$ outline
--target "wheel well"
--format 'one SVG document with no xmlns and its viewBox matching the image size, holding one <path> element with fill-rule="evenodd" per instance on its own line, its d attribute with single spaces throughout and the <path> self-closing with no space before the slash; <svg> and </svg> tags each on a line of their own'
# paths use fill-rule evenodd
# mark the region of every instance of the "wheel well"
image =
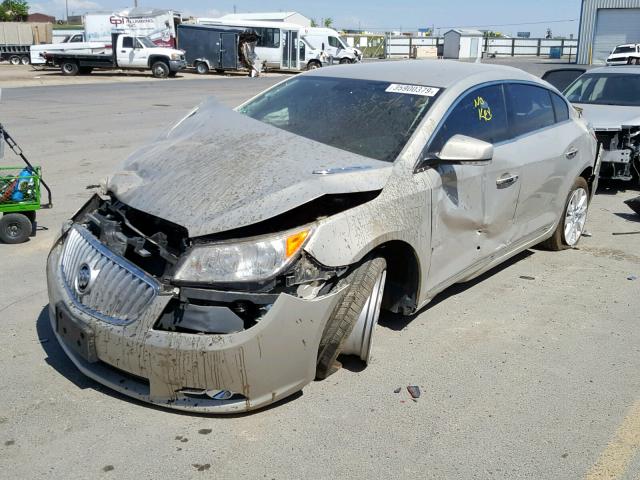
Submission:
<svg viewBox="0 0 640 480">
<path fill-rule="evenodd" d="M 374 254 L 378 254 L 384 257 L 387 263 L 387 272 L 386 285 L 382 305 L 385 310 L 406 315 L 414 313 L 417 307 L 417 300 L 420 283 L 420 267 L 418 258 L 415 251 L 408 243 L 401 241 L 392 241 L 381 245 L 374 250 Z"/>
<path fill-rule="evenodd" d="M 308 64 L 309 65 L 313 64 L 322 66 L 322 64 L 319 60 L 315 59 L 313 59 L 309 61 Z"/>
<path fill-rule="evenodd" d="M 155 55 L 157 56 L 150 56 L 149 59 L 149 66 L 152 66 L 155 62 L 160 61 L 161 61 L 169 65 L 169 61 L 168 57 Z"/>
</svg>

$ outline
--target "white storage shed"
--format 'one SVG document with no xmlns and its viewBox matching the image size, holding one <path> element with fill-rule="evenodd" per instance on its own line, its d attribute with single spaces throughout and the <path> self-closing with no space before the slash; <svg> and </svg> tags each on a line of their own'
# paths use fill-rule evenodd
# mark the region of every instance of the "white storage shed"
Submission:
<svg viewBox="0 0 640 480">
<path fill-rule="evenodd" d="M 444 59 L 474 59 L 482 57 L 483 45 L 483 40 L 484 34 L 480 31 L 476 30 L 452 29 L 444 34 Z"/>
</svg>

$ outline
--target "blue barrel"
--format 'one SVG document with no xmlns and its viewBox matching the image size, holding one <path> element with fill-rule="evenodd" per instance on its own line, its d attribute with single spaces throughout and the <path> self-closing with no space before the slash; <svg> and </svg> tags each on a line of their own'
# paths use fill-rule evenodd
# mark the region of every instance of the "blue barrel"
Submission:
<svg viewBox="0 0 640 480">
<path fill-rule="evenodd" d="M 554 59 L 558 59 L 562 58 L 563 51 L 563 47 L 551 47 L 550 49 L 549 58 Z"/>
</svg>

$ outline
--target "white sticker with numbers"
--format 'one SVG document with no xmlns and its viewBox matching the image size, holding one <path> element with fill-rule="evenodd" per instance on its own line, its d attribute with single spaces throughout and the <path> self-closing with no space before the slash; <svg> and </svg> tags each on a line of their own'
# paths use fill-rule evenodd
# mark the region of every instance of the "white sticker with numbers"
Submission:
<svg viewBox="0 0 640 480">
<path fill-rule="evenodd" d="M 390 84 L 386 91 L 390 93 L 397 93 L 430 97 L 435 96 L 440 90 L 439 88 L 416 85 L 400 84 Z"/>
</svg>

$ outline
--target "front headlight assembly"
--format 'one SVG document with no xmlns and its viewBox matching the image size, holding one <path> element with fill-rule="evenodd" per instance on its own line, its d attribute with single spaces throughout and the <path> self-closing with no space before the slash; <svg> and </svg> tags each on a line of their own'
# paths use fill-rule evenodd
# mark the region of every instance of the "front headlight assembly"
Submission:
<svg viewBox="0 0 640 480">
<path fill-rule="evenodd" d="M 181 283 L 206 283 L 211 284 L 222 283 L 263 282 L 274 278 L 281 273 L 293 262 L 312 233 L 312 229 L 308 227 L 273 235 L 258 237 L 246 240 L 224 242 L 195 246 L 178 265 L 173 281 Z"/>
</svg>

